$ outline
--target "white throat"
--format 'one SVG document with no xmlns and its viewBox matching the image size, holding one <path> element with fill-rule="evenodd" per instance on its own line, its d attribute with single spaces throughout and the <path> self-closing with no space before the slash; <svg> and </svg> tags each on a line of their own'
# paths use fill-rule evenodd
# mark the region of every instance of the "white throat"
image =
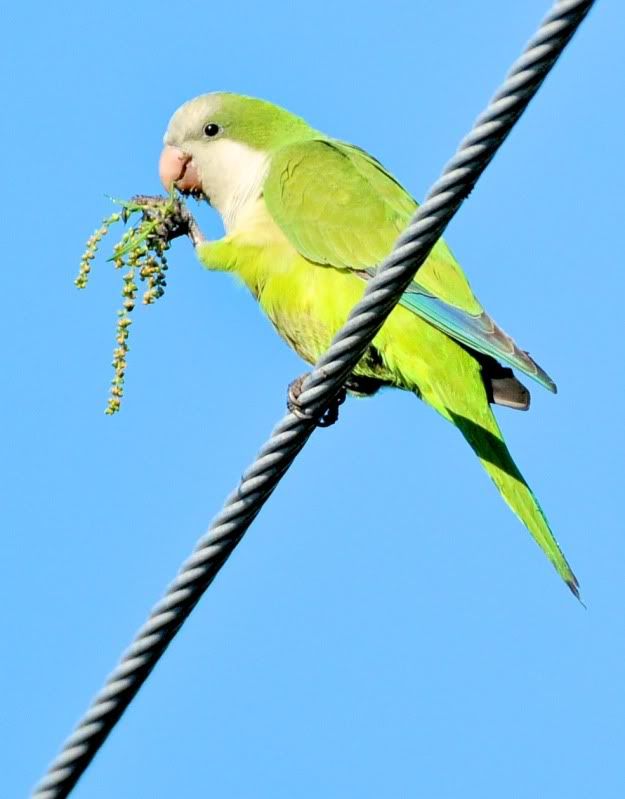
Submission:
<svg viewBox="0 0 625 799">
<path fill-rule="evenodd" d="M 224 138 L 211 143 L 203 152 L 199 167 L 202 184 L 211 204 L 221 215 L 227 232 L 232 231 L 252 207 L 260 196 L 269 165 L 268 155 L 258 151 L 245 144 Z"/>
</svg>

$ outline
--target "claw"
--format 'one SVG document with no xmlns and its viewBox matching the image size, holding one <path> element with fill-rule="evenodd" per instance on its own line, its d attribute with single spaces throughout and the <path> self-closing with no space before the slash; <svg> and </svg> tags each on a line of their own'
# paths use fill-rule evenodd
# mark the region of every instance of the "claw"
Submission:
<svg viewBox="0 0 625 799">
<path fill-rule="evenodd" d="M 313 420 L 318 427 L 327 427 L 331 426 L 337 422 L 339 417 L 339 408 L 345 401 L 347 395 L 346 391 L 343 387 L 324 411 L 320 414 L 313 414 L 302 409 L 299 403 L 299 397 L 301 393 L 303 384 L 309 374 L 305 373 L 297 378 L 289 385 L 287 393 L 287 409 L 299 419 L 308 420 Z"/>
</svg>

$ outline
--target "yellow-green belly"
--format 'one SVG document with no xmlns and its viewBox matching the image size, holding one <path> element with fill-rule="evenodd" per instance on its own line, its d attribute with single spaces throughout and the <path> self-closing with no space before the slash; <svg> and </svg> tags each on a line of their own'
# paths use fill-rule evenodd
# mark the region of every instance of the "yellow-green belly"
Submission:
<svg viewBox="0 0 625 799">
<path fill-rule="evenodd" d="M 250 289 L 282 338 L 307 362 L 314 363 L 326 349 L 365 290 L 365 281 L 353 272 L 315 264 L 302 257 L 287 241 L 273 236 L 266 241 L 258 241 L 258 234 L 250 244 L 245 236 L 238 235 L 205 245 L 199 256 L 207 267 L 234 272 Z M 373 347 L 361 361 L 354 372 L 427 396 L 430 383 L 444 381 L 449 391 L 463 392 L 467 383 L 481 382 L 478 364 L 467 352 L 441 332 L 403 307 L 397 307 L 374 339 Z"/>
<path fill-rule="evenodd" d="M 460 429 L 508 504 L 524 523 L 576 595 L 577 581 L 561 552 L 537 501 L 512 460 L 489 405 L 479 363 L 470 353 L 443 333 L 403 307 L 396 307 L 372 342 L 372 349 L 355 370 L 357 374 L 378 379 L 395 386 L 414 391 Z M 229 235 L 220 241 L 201 245 L 197 253 L 208 268 L 231 271 L 239 276 L 253 293 L 281 336 L 308 362 L 314 362 L 326 349 L 365 289 L 365 282 L 354 273 L 312 263 L 301 256 L 267 217 L 260 202 L 259 211 L 244 230 Z"/>
</svg>

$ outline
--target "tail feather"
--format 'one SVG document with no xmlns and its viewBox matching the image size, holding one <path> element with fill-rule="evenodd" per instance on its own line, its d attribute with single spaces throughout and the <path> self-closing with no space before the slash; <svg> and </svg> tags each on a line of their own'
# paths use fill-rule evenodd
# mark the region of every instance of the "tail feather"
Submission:
<svg viewBox="0 0 625 799">
<path fill-rule="evenodd" d="M 487 413 L 480 418 L 484 426 L 452 412 L 451 418 L 472 448 L 507 504 L 523 523 L 529 531 L 574 595 L 580 600 L 579 583 L 560 548 L 550 528 L 547 520 L 536 498 L 513 461 L 494 416 L 487 405 Z"/>
</svg>

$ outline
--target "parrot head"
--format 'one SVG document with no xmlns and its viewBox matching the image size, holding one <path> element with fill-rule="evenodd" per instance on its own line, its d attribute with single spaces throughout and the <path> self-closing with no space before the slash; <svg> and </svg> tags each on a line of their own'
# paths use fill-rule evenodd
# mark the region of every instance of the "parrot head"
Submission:
<svg viewBox="0 0 625 799">
<path fill-rule="evenodd" d="M 164 148 L 160 158 L 159 171 L 163 185 L 169 191 L 173 185 L 183 193 L 205 199 L 220 212 L 227 224 L 233 208 L 239 207 L 247 200 L 260 193 L 270 162 L 272 152 L 291 142 L 304 140 L 313 136 L 315 132 L 304 120 L 273 104 L 263 100 L 229 93 L 212 93 L 199 96 L 183 104 L 171 118 L 164 139 Z"/>
</svg>

